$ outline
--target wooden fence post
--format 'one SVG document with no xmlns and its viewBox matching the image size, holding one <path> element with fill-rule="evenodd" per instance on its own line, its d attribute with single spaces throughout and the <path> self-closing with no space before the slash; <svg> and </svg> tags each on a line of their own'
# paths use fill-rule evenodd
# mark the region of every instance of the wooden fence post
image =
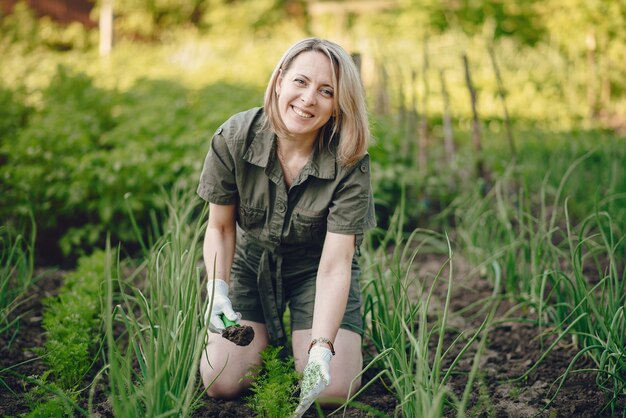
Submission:
<svg viewBox="0 0 626 418">
<path fill-rule="evenodd" d="M 498 93 L 503 108 L 505 120 L 505 125 L 510 151 L 514 160 L 516 159 L 516 149 L 507 105 L 504 90 L 504 86 L 502 80 L 501 74 L 497 63 L 495 53 L 492 46 L 488 46 L 488 50 L 491 61 L 497 81 L 498 89 Z"/>
<path fill-rule="evenodd" d="M 429 66 L 428 57 L 428 38 L 425 34 L 423 41 L 423 54 L 422 77 L 423 94 L 422 99 L 421 113 L 419 135 L 419 165 L 420 163 L 419 171 L 425 176 L 428 172 L 428 106 L 427 106 L 429 95 L 428 70 Z"/>
<path fill-rule="evenodd" d="M 405 137 L 403 151 L 404 158 L 410 162 L 413 151 L 414 136 L 417 131 L 417 121 L 418 117 L 417 102 L 417 82 L 416 84 L 417 76 L 416 72 L 413 68 L 411 71 L 410 98 L 410 104 L 407 117 L 408 119 L 405 133 Z"/>
<path fill-rule="evenodd" d="M 376 95 L 375 108 L 375 112 L 380 115 L 385 115 L 385 116 L 389 114 L 389 104 L 388 87 L 389 79 L 388 74 L 384 64 L 378 64 L 378 79 Z"/>
<path fill-rule="evenodd" d="M 465 71 L 465 79 L 470 95 L 473 116 L 472 129 L 472 141 L 476 155 L 476 173 L 480 178 L 485 178 L 484 166 L 483 161 L 481 139 L 481 131 L 479 123 L 480 123 L 477 110 L 477 95 L 471 80 L 468 58 L 466 54 L 462 54 Z"/>
<path fill-rule="evenodd" d="M 113 38 L 113 0 L 102 0 L 99 18 L 99 50 L 100 56 L 108 56 L 112 50 Z"/>
<path fill-rule="evenodd" d="M 450 111 L 449 95 L 446 84 L 444 70 L 439 71 L 443 101 L 443 123 L 444 143 L 444 147 L 448 162 L 453 168 L 456 163 L 455 149 L 452 122 Z"/>
</svg>

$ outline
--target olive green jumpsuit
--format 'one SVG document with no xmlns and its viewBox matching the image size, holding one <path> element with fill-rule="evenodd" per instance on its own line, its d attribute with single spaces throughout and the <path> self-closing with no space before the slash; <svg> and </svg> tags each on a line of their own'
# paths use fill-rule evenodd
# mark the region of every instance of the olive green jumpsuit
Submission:
<svg viewBox="0 0 626 418">
<path fill-rule="evenodd" d="M 242 313 L 242 319 L 266 323 L 272 345 L 284 345 L 286 337 L 282 319 L 285 308 L 289 305 L 292 330 L 312 328 L 312 323 L 316 277 L 326 232 L 356 235 L 357 250 L 366 231 L 375 226 L 374 207 L 370 179 L 369 155 L 365 155 L 358 163 L 350 167 L 342 167 L 335 156 L 335 140 L 321 147 L 316 144 L 311 157 L 291 186 L 287 189 L 281 167 L 276 156 L 276 134 L 263 129 L 263 108 L 254 108 L 233 116 L 218 129 L 213 137 L 204 164 L 197 192 L 206 201 L 220 205 L 235 204 L 237 227 L 236 247 L 231 274 L 230 294 L 234 310 Z M 359 281 L 360 270 L 356 252 L 352 262 L 352 277 L 348 301 L 341 327 L 359 333 L 363 333 Z"/>
</svg>

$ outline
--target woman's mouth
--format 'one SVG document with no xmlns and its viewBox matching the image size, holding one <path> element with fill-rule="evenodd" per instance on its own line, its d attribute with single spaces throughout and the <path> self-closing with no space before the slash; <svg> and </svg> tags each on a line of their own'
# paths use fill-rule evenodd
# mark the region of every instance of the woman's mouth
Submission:
<svg viewBox="0 0 626 418">
<path fill-rule="evenodd" d="M 292 110 L 299 116 L 303 118 L 312 118 L 313 116 L 313 115 L 295 106 L 292 106 Z"/>
</svg>

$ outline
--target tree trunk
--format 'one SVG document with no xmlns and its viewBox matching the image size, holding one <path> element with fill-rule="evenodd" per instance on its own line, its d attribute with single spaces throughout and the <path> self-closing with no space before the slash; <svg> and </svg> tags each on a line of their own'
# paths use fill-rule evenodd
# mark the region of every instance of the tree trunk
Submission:
<svg viewBox="0 0 626 418">
<path fill-rule="evenodd" d="M 112 50 L 113 40 L 113 0 L 102 0 L 99 19 L 99 48 L 100 56 L 108 56 Z"/>
</svg>

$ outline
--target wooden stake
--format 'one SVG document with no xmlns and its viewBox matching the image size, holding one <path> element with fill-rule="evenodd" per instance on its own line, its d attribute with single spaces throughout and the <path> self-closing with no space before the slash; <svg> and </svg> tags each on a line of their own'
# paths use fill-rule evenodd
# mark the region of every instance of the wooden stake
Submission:
<svg viewBox="0 0 626 418">
<path fill-rule="evenodd" d="M 495 53 L 492 46 L 488 46 L 488 50 L 491 61 L 497 81 L 498 89 L 498 93 L 503 108 L 505 120 L 505 126 L 509 145 L 511 154 L 513 159 L 516 159 L 516 149 L 512 130 L 507 106 L 506 101 L 502 79 L 498 65 L 496 60 Z"/>
<path fill-rule="evenodd" d="M 414 139 L 417 133 L 417 121 L 418 117 L 417 100 L 417 87 L 416 82 L 417 76 L 416 72 L 413 68 L 411 71 L 411 99 L 408 114 L 408 119 L 405 143 L 406 141 L 406 146 L 404 155 L 406 159 L 410 160 L 413 153 L 413 147 Z"/>
<path fill-rule="evenodd" d="M 378 67 L 378 71 L 379 75 L 375 109 L 378 115 L 387 115 L 389 112 L 388 82 L 388 75 L 385 66 L 381 63 Z"/>
<path fill-rule="evenodd" d="M 481 132 L 479 119 L 477 109 L 477 95 L 471 80 L 469 65 L 467 56 L 463 53 L 462 57 L 465 70 L 465 79 L 470 95 L 473 116 L 472 131 L 472 142 L 476 155 L 476 174 L 483 179 L 485 175 L 483 161 L 481 139 Z"/>
<path fill-rule="evenodd" d="M 420 121 L 419 144 L 419 159 L 420 165 L 419 170 L 424 176 L 428 171 L 428 112 L 427 105 L 429 94 L 428 71 L 429 64 L 428 61 L 428 37 L 425 35 L 423 42 L 423 56 L 422 79 L 423 88 L 422 105 L 422 113 Z"/>
<path fill-rule="evenodd" d="M 444 109 L 443 110 L 443 120 L 444 142 L 444 147 L 448 163 L 452 167 L 454 167 L 456 163 L 454 139 L 451 115 L 450 110 L 449 94 L 447 88 L 444 71 L 440 69 L 439 73 L 441 85 Z"/>
</svg>

